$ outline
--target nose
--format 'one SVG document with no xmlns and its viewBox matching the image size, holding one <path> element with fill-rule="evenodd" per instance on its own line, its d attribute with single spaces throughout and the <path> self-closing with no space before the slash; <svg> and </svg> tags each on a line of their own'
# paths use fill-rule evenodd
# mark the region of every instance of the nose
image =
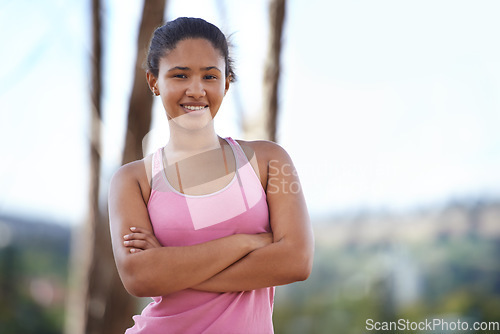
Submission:
<svg viewBox="0 0 500 334">
<path fill-rule="evenodd" d="M 189 84 L 186 90 L 186 95 L 190 97 L 197 98 L 197 99 L 205 96 L 206 92 L 202 81 L 198 79 L 192 79 Z"/>
</svg>

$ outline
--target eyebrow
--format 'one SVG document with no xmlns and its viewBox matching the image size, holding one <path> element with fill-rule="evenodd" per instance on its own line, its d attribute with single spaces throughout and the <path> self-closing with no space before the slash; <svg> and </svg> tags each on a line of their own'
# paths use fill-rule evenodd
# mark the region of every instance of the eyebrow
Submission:
<svg viewBox="0 0 500 334">
<path fill-rule="evenodd" d="M 189 71 L 192 69 L 188 67 L 179 66 L 175 66 L 175 67 L 169 69 L 168 72 L 174 71 L 177 70 L 185 71 Z M 214 66 L 209 66 L 207 67 L 203 67 L 199 69 L 203 71 L 208 71 L 214 69 L 222 73 L 222 72 L 218 67 Z"/>
<path fill-rule="evenodd" d="M 214 66 L 207 66 L 209 67 L 201 68 L 201 70 L 203 70 L 208 71 L 214 69 L 220 72 L 222 72 L 218 67 Z"/>
<path fill-rule="evenodd" d="M 181 70 L 185 71 L 186 70 L 190 70 L 190 68 L 188 67 L 175 66 L 175 67 L 169 69 L 168 72 L 174 71 L 177 70 Z"/>
</svg>

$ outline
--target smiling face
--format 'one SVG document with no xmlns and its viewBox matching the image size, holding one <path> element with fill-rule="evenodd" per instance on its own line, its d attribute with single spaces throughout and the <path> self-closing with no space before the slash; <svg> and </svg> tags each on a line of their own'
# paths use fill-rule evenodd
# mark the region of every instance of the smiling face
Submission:
<svg viewBox="0 0 500 334">
<path fill-rule="evenodd" d="M 221 54 L 208 40 L 200 38 L 195 38 L 179 41 L 174 49 L 160 59 L 158 78 L 148 71 L 147 76 L 148 82 L 153 92 L 159 93 L 168 118 L 184 128 L 192 129 L 206 126 L 215 116 L 229 87 L 230 78 L 225 76 L 225 60 Z"/>
</svg>

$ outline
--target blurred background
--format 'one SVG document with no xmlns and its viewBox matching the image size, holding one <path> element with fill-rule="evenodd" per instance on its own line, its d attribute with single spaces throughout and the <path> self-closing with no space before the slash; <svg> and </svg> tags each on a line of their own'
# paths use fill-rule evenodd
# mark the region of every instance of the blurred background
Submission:
<svg viewBox="0 0 500 334">
<path fill-rule="evenodd" d="M 140 64 L 153 27 L 179 16 L 203 17 L 231 36 L 238 81 L 232 85 L 216 121 L 219 135 L 245 139 L 273 138 L 289 152 L 299 172 L 317 241 L 314 271 L 307 281 L 277 288 L 274 319 L 276 333 L 365 333 L 366 320 L 383 321 L 438 319 L 500 322 L 500 151 L 500 45 L 498 41 L 500 5 L 499 1 L 423 1 L 221 0 L 154 0 L 138 1 L 0 0 L 0 287 L 0 333 L 119 333 L 132 324 L 129 313 L 137 312 L 148 301 L 129 298 L 118 280 L 110 252 L 106 208 L 107 189 L 111 176 L 122 163 L 140 158 L 167 142 L 168 129 L 162 106 L 148 91 Z"/>
</svg>

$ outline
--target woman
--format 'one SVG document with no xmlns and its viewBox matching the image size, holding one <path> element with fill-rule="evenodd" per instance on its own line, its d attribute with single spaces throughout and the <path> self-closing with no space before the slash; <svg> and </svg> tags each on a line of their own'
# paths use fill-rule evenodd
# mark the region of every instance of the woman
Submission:
<svg viewBox="0 0 500 334">
<path fill-rule="evenodd" d="M 234 76 L 225 36 L 217 27 L 201 19 L 179 18 L 157 29 L 153 35 L 148 55 L 146 79 L 153 94 L 160 97 L 169 121 L 170 137 L 166 146 L 140 161 L 133 162 L 120 168 L 112 179 L 109 196 L 111 234 L 116 264 L 123 283 L 128 292 L 139 297 L 150 296 L 154 299 L 139 316 L 134 316 L 135 325 L 125 333 L 273 333 L 272 317 L 274 286 L 305 280 L 311 272 L 313 253 L 313 239 L 306 206 L 296 171 L 288 154 L 277 144 L 265 141 L 236 141 L 231 138 L 223 139 L 216 134 L 213 121 Z"/>
</svg>

